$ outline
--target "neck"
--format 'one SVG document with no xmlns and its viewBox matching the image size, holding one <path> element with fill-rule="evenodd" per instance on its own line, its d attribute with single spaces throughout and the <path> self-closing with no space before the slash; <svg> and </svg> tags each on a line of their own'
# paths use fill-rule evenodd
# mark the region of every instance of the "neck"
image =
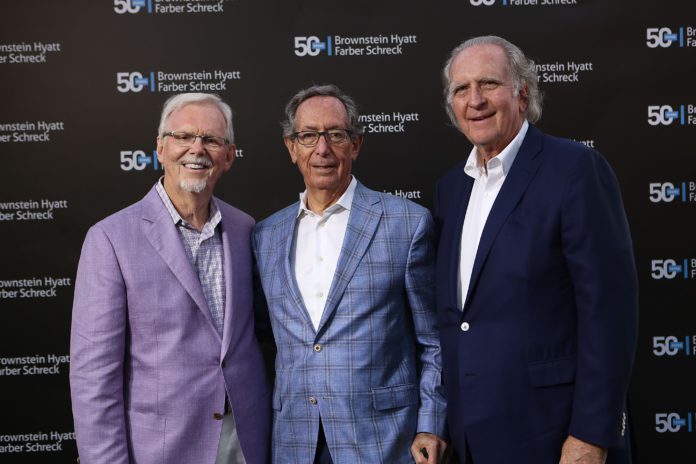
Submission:
<svg viewBox="0 0 696 464">
<path fill-rule="evenodd" d="M 200 231 L 208 219 L 209 213 L 209 207 L 212 194 L 206 190 L 200 193 L 189 192 L 177 187 L 172 187 L 167 185 L 166 177 L 165 176 L 164 188 L 173 205 L 181 217 L 183 219 Z"/>
<path fill-rule="evenodd" d="M 329 190 L 313 189 L 307 188 L 307 192 L 305 198 L 307 208 L 316 214 L 322 215 L 325 210 L 337 202 L 347 189 L 350 184 L 350 180 L 347 185 L 342 188 L 334 190 Z"/>
</svg>

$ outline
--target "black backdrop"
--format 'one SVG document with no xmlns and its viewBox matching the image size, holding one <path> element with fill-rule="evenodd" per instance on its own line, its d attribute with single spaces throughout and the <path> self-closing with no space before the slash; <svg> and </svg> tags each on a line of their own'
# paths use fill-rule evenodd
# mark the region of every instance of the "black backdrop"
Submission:
<svg viewBox="0 0 696 464">
<path fill-rule="evenodd" d="M 693 311 L 696 253 L 692 233 L 696 203 L 696 164 L 694 160 L 696 17 L 692 1 L 643 2 L 587 0 L 414 0 L 354 1 L 337 4 L 315 1 L 190 0 L 6 1 L 0 8 L 0 187 L 0 230 L 3 246 L 0 273 L 0 462 L 75 462 L 76 452 L 69 401 L 68 370 L 69 325 L 75 272 L 83 236 L 91 223 L 141 198 L 162 173 L 153 154 L 160 108 L 167 96 L 181 91 L 213 90 L 233 106 L 239 157 L 218 186 L 217 195 L 260 219 L 295 200 L 303 185 L 282 144 L 279 125 L 284 104 L 295 91 L 314 83 L 336 83 L 358 100 L 368 128 L 365 144 L 354 174 L 369 187 L 407 196 L 430 207 L 435 179 L 469 152 L 470 145 L 447 121 L 441 99 L 440 69 L 450 50 L 465 38 L 485 34 L 500 34 L 518 45 L 539 64 L 546 109 L 538 127 L 549 133 L 582 141 L 603 152 L 619 177 L 632 230 L 641 287 L 641 333 L 630 397 L 639 463 L 686 462 L 693 458 L 696 409 L 692 391 L 696 378 L 696 316 Z"/>
</svg>

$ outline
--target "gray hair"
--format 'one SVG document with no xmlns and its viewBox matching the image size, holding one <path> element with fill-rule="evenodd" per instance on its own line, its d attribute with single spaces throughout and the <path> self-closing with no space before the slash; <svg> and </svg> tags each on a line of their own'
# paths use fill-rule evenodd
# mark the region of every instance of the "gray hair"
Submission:
<svg viewBox="0 0 696 464">
<path fill-rule="evenodd" d="M 295 126 L 296 112 L 299 106 L 305 101 L 313 97 L 320 96 L 324 96 L 337 98 L 344 106 L 346 110 L 348 118 L 348 129 L 355 135 L 361 135 L 364 131 L 364 127 L 359 120 L 359 111 L 356 102 L 349 96 L 341 91 L 336 85 L 330 84 L 325 84 L 321 85 L 314 85 L 310 87 L 299 91 L 290 99 L 285 108 L 285 118 L 281 123 L 284 137 L 291 137 L 296 130 Z"/>
<path fill-rule="evenodd" d="M 164 133 L 169 118 L 173 112 L 185 106 L 192 104 L 202 104 L 209 103 L 215 105 L 221 112 L 224 117 L 226 124 L 227 132 L 225 136 L 231 143 L 234 143 L 234 132 L 232 122 L 232 111 L 229 105 L 223 101 L 220 97 L 214 94 L 202 93 L 182 93 L 171 96 L 164 104 L 157 134 L 161 137 Z"/>
<path fill-rule="evenodd" d="M 452 109 L 452 97 L 450 75 L 451 66 L 455 58 L 464 50 L 477 45 L 495 45 L 501 47 L 507 56 L 508 66 L 508 71 L 512 78 L 514 85 L 514 95 L 519 95 L 520 90 L 526 87 L 527 91 L 527 108 L 525 112 L 526 119 L 531 123 L 535 123 L 540 119 L 542 111 L 542 94 L 538 87 L 538 76 L 535 66 L 534 61 L 526 57 L 520 48 L 508 41 L 498 36 L 481 36 L 469 39 L 463 42 L 452 51 L 443 69 L 444 92 L 446 111 L 452 123 L 457 127 L 456 117 Z"/>
</svg>

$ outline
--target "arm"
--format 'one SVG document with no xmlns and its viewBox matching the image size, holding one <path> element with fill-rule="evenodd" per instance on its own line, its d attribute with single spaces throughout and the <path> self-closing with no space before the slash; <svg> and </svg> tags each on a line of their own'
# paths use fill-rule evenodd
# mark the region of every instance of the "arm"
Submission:
<svg viewBox="0 0 696 464">
<path fill-rule="evenodd" d="M 129 460 L 126 438 L 124 411 L 123 377 L 127 311 L 126 289 L 112 244 L 102 229 L 95 225 L 88 233 L 83 246 L 77 273 L 72 319 L 70 355 L 71 355 L 70 379 L 73 413 L 79 454 L 82 462 L 93 464 L 127 464 Z"/>
<path fill-rule="evenodd" d="M 421 218 L 414 234 L 410 247 L 406 270 L 406 294 L 413 319 L 414 328 L 421 369 L 419 380 L 420 390 L 420 402 L 417 432 L 412 448 L 412 453 L 417 462 L 429 463 L 436 462 L 435 457 L 440 458 L 445 448 L 445 443 L 441 438 L 444 434 L 445 425 L 446 405 L 442 390 L 441 379 L 441 356 L 435 309 L 434 288 L 434 224 L 431 216 L 427 211 Z M 428 451 L 429 459 L 423 461 L 423 454 L 419 451 L 424 448 Z"/>
<path fill-rule="evenodd" d="M 254 301 L 253 301 L 255 321 L 255 332 L 261 348 L 268 377 L 272 386 L 275 378 L 275 357 L 277 349 L 275 343 L 266 298 L 262 286 L 258 267 L 256 234 L 254 229 L 251 234 L 251 240 L 252 260 Z"/>
<path fill-rule="evenodd" d="M 623 433 L 622 425 L 627 391 L 636 346 L 637 328 L 637 279 L 630 235 L 616 178 L 605 160 L 596 151 L 582 156 L 569 179 L 563 198 L 562 223 L 562 247 L 573 283 L 576 311 L 578 336 L 576 383 L 569 434 L 583 442 L 605 448 L 620 446 Z M 578 445 L 571 439 L 569 445 Z"/>
</svg>

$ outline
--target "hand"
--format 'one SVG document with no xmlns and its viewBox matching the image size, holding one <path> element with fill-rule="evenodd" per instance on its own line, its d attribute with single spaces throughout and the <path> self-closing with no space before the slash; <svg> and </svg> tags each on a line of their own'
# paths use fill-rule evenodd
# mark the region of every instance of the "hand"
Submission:
<svg viewBox="0 0 696 464">
<path fill-rule="evenodd" d="M 607 449 L 596 446 L 578 439 L 572 436 L 568 436 L 563 445 L 562 449 L 561 458 L 559 464 L 605 464 L 607 456 Z"/>
<path fill-rule="evenodd" d="M 436 464 L 441 463 L 447 446 L 444 440 L 436 435 L 428 433 L 418 433 L 414 439 L 411 448 L 411 452 L 416 464 Z"/>
</svg>

